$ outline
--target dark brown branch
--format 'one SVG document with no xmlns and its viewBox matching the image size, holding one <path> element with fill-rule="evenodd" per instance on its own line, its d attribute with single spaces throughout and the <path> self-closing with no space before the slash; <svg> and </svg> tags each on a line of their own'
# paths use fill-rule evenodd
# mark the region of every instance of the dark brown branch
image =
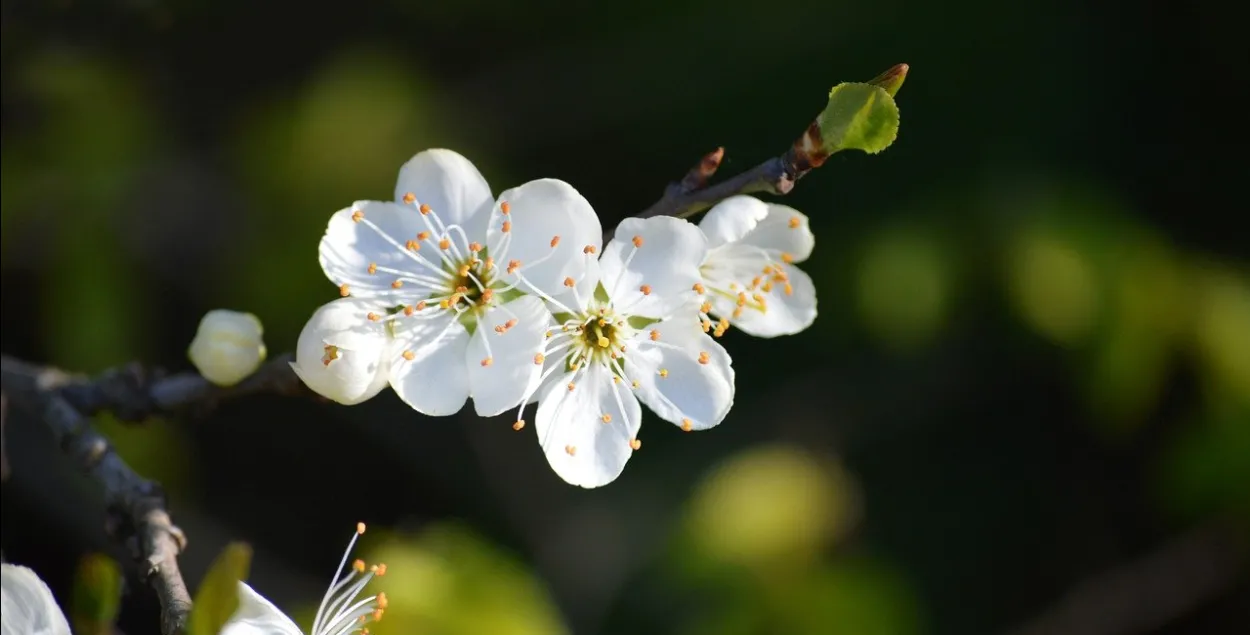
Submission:
<svg viewBox="0 0 1250 635">
<path fill-rule="evenodd" d="M 1104 572 L 1076 586 L 1044 613 L 1012 631 L 1010 635 L 1130 635 L 1154 632 L 1190 611 L 1230 590 L 1243 572 L 1246 561 L 1244 541 L 1235 540 L 1236 531 L 1221 525 L 1211 525 L 1193 531 L 1142 558 Z"/>
<path fill-rule="evenodd" d="M 164 635 L 184 634 L 192 604 L 191 597 L 179 569 L 177 557 L 186 546 L 186 536 L 172 522 L 165 508 L 165 496 L 159 485 L 140 476 L 121 459 L 109 442 L 90 425 L 89 419 L 77 410 L 57 389 L 57 384 L 68 376 L 54 371 L 30 373 L 31 365 L 22 363 L 15 364 L 7 356 L 3 360 L 2 380 L 5 392 L 18 404 L 38 416 L 52 431 L 62 449 L 79 470 L 97 482 L 102 489 L 106 505 L 120 520 L 114 524 L 114 537 L 134 548 L 142 576 L 156 592 L 162 607 L 161 625 Z"/>
<path fill-rule="evenodd" d="M 182 414 L 192 411 L 207 411 L 224 400 L 263 393 L 289 395 L 301 394 L 306 390 L 289 365 L 294 356 L 288 352 L 269 360 L 254 374 L 232 387 L 219 387 L 209 382 L 197 373 L 187 372 L 166 376 L 150 371 L 138 364 L 132 364 L 109 370 L 94 378 L 68 374 L 58 369 L 43 367 L 7 356 L 2 357 L 6 385 L 13 384 L 14 390 L 38 388 L 55 390 L 83 415 L 90 416 L 107 410 L 125 422 L 140 422 L 152 416 Z"/>
</svg>

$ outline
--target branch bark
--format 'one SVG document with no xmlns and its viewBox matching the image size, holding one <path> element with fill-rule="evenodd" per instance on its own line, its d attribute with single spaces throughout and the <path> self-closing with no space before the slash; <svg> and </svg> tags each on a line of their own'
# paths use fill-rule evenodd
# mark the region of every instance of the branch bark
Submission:
<svg viewBox="0 0 1250 635">
<path fill-rule="evenodd" d="M 79 470 L 99 484 L 110 512 L 116 515 L 119 522 L 112 523 L 114 538 L 134 549 L 143 579 L 156 591 L 162 607 L 161 625 L 164 635 L 180 635 L 184 633 L 192 605 L 191 597 L 180 572 L 177 557 L 186 546 L 185 534 L 173 524 L 165 506 L 165 496 L 159 485 L 140 476 L 117 454 L 111 444 L 90 425 L 90 420 L 57 391 L 57 383 L 68 377 L 58 371 L 29 373 L 34 367 L 25 363 L 13 364 L 10 358 L 4 357 L 1 379 L 6 394 L 11 395 L 14 402 L 35 414 L 50 428 L 62 449 Z"/>
</svg>

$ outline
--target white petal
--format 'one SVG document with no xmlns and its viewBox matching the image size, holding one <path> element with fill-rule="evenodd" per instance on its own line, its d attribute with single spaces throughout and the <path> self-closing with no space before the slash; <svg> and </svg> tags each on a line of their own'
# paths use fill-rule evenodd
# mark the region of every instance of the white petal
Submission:
<svg viewBox="0 0 1250 635">
<path fill-rule="evenodd" d="M 543 367 L 542 358 L 536 363 L 536 356 L 543 351 L 546 341 L 545 332 L 555 324 L 542 299 L 535 296 L 524 296 L 501 306 L 490 310 L 479 322 L 468 348 L 468 370 L 472 396 L 477 414 L 484 417 L 494 416 L 520 405 L 523 399 L 537 389 Z M 513 326 L 507 328 L 507 322 L 516 319 Z M 483 367 L 482 362 L 489 358 L 491 363 Z M 502 333 L 495 330 L 498 326 L 505 329 Z"/>
<path fill-rule="evenodd" d="M 402 320 L 397 323 L 390 361 L 390 384 L 402 400 L 417 411 L 430 416 L 443 416 L 457 413 L 468 399 L 470 386 L 466 358 L 470 336 L 466 329 L 452 312 L 444 310 L 442 315 L 434 318 L 419 317 Z M 406 359 L 404 352 L 412 352 L 412 360 Z"/>
<path fill-rule="evenodd" d="M 70 635 L 70 629 L 66 619 L 49 588 L 30 568 L 7 564 L 0 565 L 0 635 Z"/>
<path fill-rule="evenodd" d="M 701 279 L 699 268 L 707 253 L 706 239 L 698 228 L 685 220 L 668 217 L 654 217 L 646 219 L 631 218 L 622 221 L 616 230 L 614 239 L 606 246 L 600 262 L 603 285 L 620 313 L 658 318 L 664 317 L 689 304 L 694 296 L 693 285 Z"/>
<path fill-rule="evenodd" d="M 683 318 L 653 325 L 629 343 L 626 355 L 626 368 L 631 380 L 639 381 L 638 398 L 659 416 L 675 424 L 695 431 L 717 426 L 728 413 L 733 403 L 735 389 L 734 373 L 728 353 L 699 327 L 695 319 Z M 650 330 L 655 331 L 655 340 L 651 340 Z"/>
<path fill-rule="evenodd" d="M 722 200 L 710 209 L 701 220 L 698 226 L 706 235 L 710 248 L 739 241 L 756 227 L 756 225 L 768 215 L 768 208 L 766 203 L 754 197 L 745 195 L 735 195 Z"/>
<path fill-rule="evenodd" d="M 814 247 L 814 237 L 811 231 L 808 219 L 805 215 L 791 207 L 770 202 L 767 206 L 767 215 L 747 234 L 739 241 L 743 244 L 755 246 L 763 249 L 780 259 L 784 253 L 790 257 L 791 262 L 797 263 L 806 260 L 810 255 Z"/>
<path fill-rule="evenodd" d="M 641 419 L 641 408 L 625 382 L 614 382 L 610 371 L 600 365 L 592 365 L 579 372 L 567 373 L 546 386 L 537 411 L 535 427 L 543 450 L 553 470 L 568 483 L 587 488 L 593 488 L 608 484 L 619 476 L 633 451 L 630 444 L 637 436 Z M 574 390 L 568 390 L 569 382 L 574 382 Z"/>
<path fill-rule="evenodd" d="M 302 635 L 297 625 L 288 617 L 244 582 L 240 581 L 238 594 L 239 604 L 234 614 L 219 633 L 219 635 Z"/>
<path fill-rule="evenodd" d="M 301 332 L 296 346 L 296 358 L 292 366 L 296 373 L 310 389 L 327 398 L 345 405 L 360 403 L 378 394 L 386 384 L 386 352 L 389 338 L 382 323 L 368 320 L 367 316 L 370 312 L 384 314 L 385 310 L 373 304 L 354 298 L 343 298 L 321 306 L 311 317 Z"/>
<path fill-rule="evenodd" d="M 458 153 L 448 149 L 431 149 L 419 153 L 401 167 L 395 190 L 395 201 L 402 201 L 406 193 L 412 193 L 416 198 L 416 204 L 428 204 L 444 223 L 460 225 L 472 241 L 485 235 L 485 226 L 493 200 L 487 181 L 470 161 Z"/>
<path fill-rule="evenodd" d="M 499 198 L 499 204 L 508 203 L 509 215 L 493 214 L 487 235 L 488 245 L 499 245 L 505 234 L 502 230 L 503 222 L 509 222 L 510 241 L 506 250 L 495 256 L 501 267 L 514 260 L 521 262 L 520 272 L 528 282 L 550 297 L 565 292 L 565 277 L 577 278 L 589 257 L 585 252 L 588 245 L 597 253 L 601 247 L 602 229 L 598 218 L 588 201 L 569 184 L 555 179 L 539 179 L 503 192 Z M 505 274 L 504 279 L 512 280 L 516 277 Z"/>
<path fill-rule="evenodd" d="M 406 241 L 413 239 L 425 228 L 416 210 L 393 203 L 370 201 L 358 201 L 352 206 L 336 212 L 331 218 L 319 247 L 319 259 L 325 275 L 336 285 L 347 284 L 354 295 L 365 296 L 402 297 L 390 287 L 397 275 L 380 272 L 370 274 L 370 266 L 418 273 L 426 271 L 404 247 Z M 353 219 L 353 214 L 363 214 L 359 221 Z M 410 289 L 405 289 L 406 295 L 411 296 Z M 397 299 L 392 305 L 402 303 Z"/>
<path fill-rule="evenodd" d="M 775 283 L 770 292 L 762 293 L 766 303 L 766 310 L 762 311 L 748 308 L 743 311 L 738 318 L 731 318 L 732 308 L 722 313 L 722 307 L 718 305 L 715 310 L 718 316 L 729 317 L 733 325 L 749 335 L 760 337 L 770 337 L 795 334 L 805 329 L 813 323 L 817 314 L 816 292 L 811 278 L 804 272 L 795 267 L 782 265 L 788 277 L 791 293 L 785 294 L 785 284 Z"/>
</svg>

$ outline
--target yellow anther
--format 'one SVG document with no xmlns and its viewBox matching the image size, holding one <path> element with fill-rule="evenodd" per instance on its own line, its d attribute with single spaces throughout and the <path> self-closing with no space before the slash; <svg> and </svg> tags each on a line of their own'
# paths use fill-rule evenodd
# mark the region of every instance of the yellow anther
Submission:
<svg viewBox="0 0 1250 635">
<path fill-rule="evenodd" d="M 567 390 L 570 392 L 574 391 L 575 387 L 575 383 L 574 382 L 570 382 L 567 386 Z"/>
<path fill-rule="evenodd" d="M 705 288 L 703 284 L 696 282 L 692 288 L 696 293 L 701 294 L 705 293 Z"/>
<path fill-rule="evenodd" d="M 511 221 L 505 220 L 502 224 L 501 229 L 503 233 L 509 233 L 511 229 L 512 225 Z"/>
<path fill-rule="evenodd" d="M 353 210 L 351 215 L 351 219 L 355 222 L 360 222 L 364 217 L 363 211 L 357 210 Z"/>
<path fill-rule="evenodd" d="M 635 438 L 630 440 L 629 444 L 632 449 L 636 451 L 640 449 L 641 445 L 641 441 Z"/>
<path fill-rule="evenodd" d="M 327 366 L 334 360 L 338 359 L 339 355 L 338 353 L 339 349 L 333 345 L 326 345 L 324 348 L 324 355 L 322 359 L 323 364 Z"/>
<path fill-rule="evenodd" d="M 767 281 L 762 285 L 761 290 L 766 293 L 772 292 L 773 285 L 772 281 Z"/>
<path fill-rule="evenodd" d="M 612 379 L 614 384 L 619 384 L 620 382 L 620 377 L 617 375 L 613 375 Z"/>
<path fill-rule="evenodd" d="M 743 313 L 743 307 L 738 307 L 733 310 L 732 316 L 735 320 L 741 317 Z"/>
<path fill-rule="evenodd" d="M 502 325 L 498 325 L 494 327 L 494 331 L 498 334 L 502 334 L 506 332 L 506 328 Z"/>
<path fill-rule="evenodd" d="M 417 311 L 420 311 L 425 309 L 427 304 L 425 300 L 422 300 L 417 303 L 416 307 L 415 307 Z"/>
<path fill-rule="evenodd" d="M 406 350 L 402 352 L 402 356 L 405 360 L 412 361 L 415 357 L 415 353 L 410 350 Z"/>
<path fill-rule="evenodd" d="M 403 194 L 402 201 L 406 204 L 412 204 L 415 200 L 415 195 L 410 192 Z"/>
<path fill-rule="evenodd" d="M 514 327 L 519 323 L 517 318 L 510 318 L 505 324 L 505 329 L 510 329 Z"/>
<path fill-rule="evenodd" d="M 468 290 L 467 286 L 462 285 L 455 287 L 455 293 L 458 294 L 465 294 L 469 291 Z"/>
<path fill-rule="evenodd" d="M 382 317 L 378 314 L 373 312 L 369 312 L 366 316 L 368 320 L 373 321 L 379 321 Z"/>
<path fill-rule="evenodd" d="M 429 204 L 422 204 L 418 207 L 421 214 L 425 215 L 429 214 L 432 210 Z"/>
<path fill-rule="evenodd" d="M 535 365 L 540 365 L 544 363 L 546 357 L 542 353 L 538 353 L 533 357 Z"/>
<path fill-rule="evenodd" d="M 462 277 L 467 277 L 469 273 L 470 269 L 470 265 L 466 263 L 461 266 L 458 270 L 458 275 Z"/>
<path fill-rule="evenodd" d="M 494 294 L 494 290 L 488 288 L 483 291 L 480 298 L 482 304 L 487 304 L 491 302 Z"/>
<path fill-rule="evenodd" d="M 737 297 L 737 306 L 741 307 L 746 305 L 747 301 L 747 296 L 745 292 L 740 292 Z"/>
<path fill-rule="evenodd" d="M 682 418 L 681 428 L 683 431 L 690 432 L 693 428 L 692 421 L 688 418 Z"/>
<path fill-rule="evenodd" d="M 781 256 L 782 261 L 788 264 L 793 264 L 794 258 L 791 254 L 783 252 Z"/>
<path fill-rule="evenodd" d="M 512 259 L 514 260 L 510 260 L 506 270 L 509 275 L 513 273 L 520 268 L 522 264 L 520 260 Z"/>
<path fill-rule="evenodd" d="M 348 297 L 350 294 L 350 288 L 348 284 L 345 283 L 340 285 L 339 290 L 341 297 Z"/>
<path fill-rule="evenodd" d="M 668 376 L 669 372 L 666 368 L 662 368 L 660 369 L 659 369 L 658 373 L 661 378 L 665 378 Z"/>
<path fill-rule="evenodd" d="M 712 306 L 711 302 L 704 302 L 700 307 L 700 313 L 708 313 L 712 310 Z"/>
<path fill-rule="evenodd" d="M 484 268 L 488 271 L 494 268 L 494 262 L 493 257 L 488 256 L 484 262 Z"/>
<path fill-rule="evenodd" d="M 698 363 L 705 365 L 710 362 L 710 358 L 708 352 L 700 352 L 698 359 Z"/>
<path fill-rule="evenodd" d="M 396 280 L 392 282 L 391 287 L 396 289 L 401 288 L 403 285 L 403 281 L 399 279 L 396 279 Z"/>
<path fill-rule="evenodd" d="M 451 305 L 450 299 L 445 298 L 440 300 L 439 305 L 441 309 L 448 309 Z"/>
<path fill-rule="evenodd" d="M 420 251 L 420 244 L 416 240 L 410 239 L 406 241 L 405 246 L 408 249 L 412 251 Z"/>
<path fill-rule="evenodd" d="M 632 239 L 633 244 L 636 248 L 640 248 L 643 244 L 643 240 L 641 236 L 635 235 Z"/>
<path fill-rule="evenodd" d="M 430 231 L 420 231 L 417 236 L 417 240 L 422 241 L 428 240 L 430 237 Z"/>
<path fill-rule="evenodd" d="M 481 367 L 487 367 L 492 365 L 493 361 L 493 357 L 487 357 L 482 359 L 480 363 Z"/>
<path fill-rule="evenodd" d="M 377 264 L 375 263 L 370 263 L 367 268 L 367 272 L 371 275 L 376 274 L 377 268 Z"/>
<path fill-rule="evenodd" d="M 649 336 L 652 341 L 658 341 L 660 338 L 660 332 L 657 330 L 651 330 Z"/>
<path fill-rule="evenodd" d="M 523 420 L 518 420 L 512 424 L 512 428 L 517 431 L 522 430 L 525 426 L 526 422 L 522 419 Z"/>
<path fill-rule="evenodd" d="M 376 622 L 381 621 L 381 620 L 385 612 L 381 609 L 376 609 L 378 610 L 374 610 L 371 616 L 373 621 Z"/>
<path fill-rule="evenodd" d="M 607 325 L 607 321 L 603 319 L 599 319 L 597 323 L 600 328 L 604 327 Z"/>
<path fill-rule="evenodd" d="M 380 563 L 373 566 L 371 570 L 376 576 L 381 577 L 386 575 L 387 569 L 387 565 L 384 563 Z"/>
<path fill-rule="evenodd" d="M 790 283 L 786 282 L 783 288 L 785 295 L 789 296 L 793 294 L 793 289 Z"/>
<path fill-rule="evenodd" d="M 448 238 L 444 238 L 439 241 L 438 245 L 440 249 L 444 250 L 448 250 L 450 246 L 450 242 Z"/>
<path fill-rule="evenodd" d="M 468 245 L 470 252 L 478 252 L 482 250 L 482 245 L 477 242 L 473 242 Z"/>
<path fill-rule="evenodd" d="M 592 255 L 596 253 L 596 247 L 593 245 L 586 245 L 583 249 L 583 253 L 588 255 Z"/>
<path fill-rule="evenodd" d="M 505 201 L 500 203 L 500 209 L 502 214 L 507 215 L 510 213 L 510 204 Z"/>
<path fill-rule="evenodd" d="M 607 413 L 604 413 L 601 417 L 602 422 L 606 424 L 606 423 L 610 423 L 612 419 L 611 415 Z"/>
<path fill-rule="evenodd" d="M 406 316 L 412 316 L 415 312 L 415 308 L 411 305 L 409 305 L 404 307 L 403 311 Z"/>
<path fill-rule="evenodd" d="M 560 241 L 560 236 L 558 235 L 554 235 L 550 242 L 550 247 L 554 248 L 558 245 Z"/>
<path fill-rule="evenodd" d="M 353 562 L 352 567 L 357 573 L 363 573 L 366 569 L 366 565 L 363 560 L 358 559 Z M 358 531 L 360 527 L 358 523 Z"/>
<path fill-rule="evenodd" d="M 796 229 L 800 227 L 801 221 L 799 217 L 795 216 L 790 219 L 788 223 L 789 228 Z"/>
<path fill-rule="evenodd" d="M 635 380 L 631 382 L 631 387 L 634 389 L 638 389 L 640 386 L 640 382 L 637 380 Z"/>
<path fill-rule="evenodd" d="M 376 601 L 378 608 L 384 610 L 388 608 L 389 602 L 385 592 L 379 592 L 376 597 Z"/>
<path fill-rule="evenodd" d="M 644 295 L 650 295 L 652 290 L 651 285 L 644 284 L 639 287 L 640 292 Z"/>
<path fill-rule="evenodd" d="M 575 284 L 575 280 L 571 277 L 566 277 L 563 282 L 564 286 L 572 288 Z"/>
<path fill-rule="evenodd" d="M 574 456 L 576 453 L 576 447 L 572 445 L 566 445 L 565 448 L 566 453 L 570 456 Z"/>
<path fill-rule="evenodd" d="M 610 343 L 609 339 L 605 336 L 601 335 L 597 337 L 597 343 L 599 347 L 604 348 L 608 347 Z"/>
</svg>

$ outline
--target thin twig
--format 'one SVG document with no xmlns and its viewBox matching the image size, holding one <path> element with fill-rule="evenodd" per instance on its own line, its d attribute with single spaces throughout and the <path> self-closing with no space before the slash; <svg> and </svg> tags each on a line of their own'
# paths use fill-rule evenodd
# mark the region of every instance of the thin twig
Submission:
<svg viewBox="0 0 1250 635">
<path fill-rule="evenodd" d="M 164 635 L 180 635 L 184 633 L 192 604 L 191 597 L 179 569 L 177 557 L 186 546 L 186 536 L 172 522 L 165 508 L 165 496 L 159 485 L 140 476 L 117 454 L 109 442 L 90 425 L 90 421 L 59 393 L 56 383 L 66 376 L 58 372 L 26 373 L 32 367 L 27 364 L 13 364 L 5 356 L 1 376 L 5 391 L 19 404 L 37 415 L 52 431 L 62 449 L 82 472 L 100 484 L 107 507 L 121 520 L 116 525 L 114 538 L 130 544 L 135 549 L 142 576 L 156 592 L 162 607 L 161 625 Z"/>
<path fill-rule="evenodd" d="M 1106 571 L 1074 587 L 1051 608 L 1010 632 L 1010 635 L 1130 635 L 1154 632 L 1206 602 L 1213 600 L 1230 589 L 1245 572 L 1245 545 L 1234 538 L 1236 532 L 1223 525 L 1214 524 L 1194 530 L 1144 557 Z"/>
</svg>

